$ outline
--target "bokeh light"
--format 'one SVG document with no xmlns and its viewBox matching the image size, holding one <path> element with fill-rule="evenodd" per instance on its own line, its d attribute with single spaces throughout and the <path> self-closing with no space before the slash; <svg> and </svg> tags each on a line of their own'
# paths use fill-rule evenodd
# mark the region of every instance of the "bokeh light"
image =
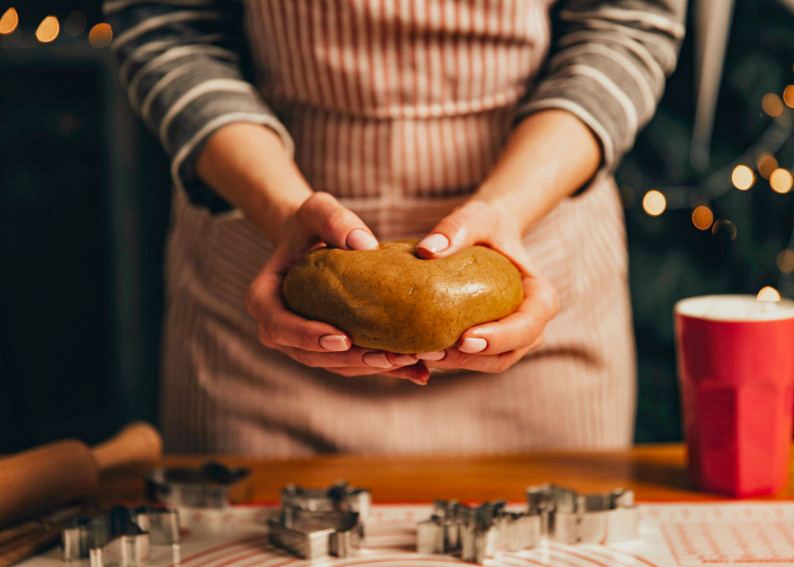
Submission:
<svg viewBox="0 0 794 567">
<path fill-rule="evenodd" d="M 737 237 L 738 233 L 737 227 L 730 220 L 722 219 L 715 222 L 712 226 L 712 234 L 716 235 L 725 234 L 727 235 L 729 239 L 733 240 Z"/>
<path fill-rule="evenodd" d="M 99 48 L 107 46 L 111 43 L 113 36 L 112 27 L 107 23 L 99 23 L 92 27 L 89 33 L 89 41 L 92 46 Z"/>
<path fill-rule="evenodd" d="M 60 33 L 60 25 L 58 19 L 54 16 L 46 16 L 39 25 L 35 33 L 37 39 L 43 43 L 48 43 L 54 41 Z"/>
<path fill-rule="evenodd" d="M 781 300 L 780 294 L 774 287 L 766 286 L 759 291 L 757 295 L 757 301 L 773 302 L 777 302 Z"/>
<path fill-rule="evenodd" d="M 85 30 L 87 23 L 85 14 L 79 10 L 74 10 L 68 15 L 63 24 L 63 31 L 70 36 L 76 36 L 81 34 Z"/>
<path fill-rule="evenodd" d="M 740 190 L 747 190 L 752 186 L 755 180 L 755 176 L 751 168 L 745 165 L 739 165 L 734 168 L 731 178 L 733 185 Z"/>
<path fill-rule="evenodd" d="M 788 85 L 783 92 L 783 100 L 786 105 L 790 107 L 794 108 L 794 85 Z"/>
<path fill-rule="evenodd" d="M 769 116 L 776 117 L 780 116 L 784 110 L 783 103 L 778 95 L 773 93 L 768 93 L 762 97 L 762 108 Z"/>
<path fill-rule="evenodd" d="M 12 33 L 17 28 L 19 21 L 18 14 L 14 7 L 9 7 L 0 19 L 0 34 L 6 35 Z"/>
<path fill-rule="evenodd" d="M 712 225 L 714 217 L 710 208 L 704 205 L 702 205 L 695 208 L 692 214 L 692 220 L 695 227 L 701 230 L 708 230 Z"/>
<path fill-rule="evenodd" d="M 642 203 L 644 211 L 651 216 L 657 216 L 662 214 L 666 208 L 666 198 L 662 193 L 656 190 L 651 190 L 644 195 Z"/>
<path fill-rule="evenodd" d="M 769 179 L 771 188 L 776 192 L 783 194 L 789 192 L 794 184 L 794 179 L 789 171 L 785 169 L 779 168 L 773 171 Z"/>
<path fill-rule="evenodd" d="M 794 249 L 786 248 L 777 255 L 776 262 L 778 268 L 782 273 L 787 274 L 794 272 Z"/>
<path fill-rule="evenodd" d="M 759 159 L 758 164 L 758 168 L 760 175 L 766 179 L 768 179 L 774 170 L 778 168 L 778 163 L 774 156 L 769 154 L 765 154 Z"/>
</svg>

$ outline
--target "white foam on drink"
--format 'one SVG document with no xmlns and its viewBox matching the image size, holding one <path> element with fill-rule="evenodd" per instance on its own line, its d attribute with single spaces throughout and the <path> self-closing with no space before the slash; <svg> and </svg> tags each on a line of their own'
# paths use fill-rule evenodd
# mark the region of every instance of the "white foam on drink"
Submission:
<svg viewBox="0 0 794 567">
<path fill-rule="evenodd" d="M 794 318 L 794 301 L 785 299 L 775 302 L 757 300 L 756 296 L 746 295 L 712 295 L 688 298 L 677 302 L 675 306 L 675 312 L 682 315 L 713 320 L 738 321 L 764 321 Z"/>
</svg>

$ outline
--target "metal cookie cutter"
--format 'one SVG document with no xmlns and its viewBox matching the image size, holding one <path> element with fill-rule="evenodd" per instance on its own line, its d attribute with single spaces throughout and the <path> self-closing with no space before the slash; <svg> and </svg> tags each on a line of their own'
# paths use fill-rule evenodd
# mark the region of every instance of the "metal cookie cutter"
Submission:
<svg viewBox="0 0 794 567">
<path fill-rule="evenodd" d="M 271 544 L 303 559 L 317 559 L 329 556 L 344 558 L 351 556 L 360 546 L 364 536 L 363 518 L 369 513 L 371 498 L 369 490 L 349 487 L 346 483 L 338 483 L 325 490 L 304 489 L 290 484 L 282 490 L 282 506 L 278 518 L 268 520 L 268 537 Z"/>
<path fill-rule="evenodd" d="M 165 509 L 145 508 L 132 509 L 120 506 L 105 513 L 75 519 L 65 526 L 62 532 L 63 558 L 66 563 L 88 558 L 90 562 L 90 567 L 106 567 L 112 565 L 122 567 L 139 567 L 148 564 L 151 543 L 175 544 L 179 542 L 179 527 L 176 512 Z"/>
<path fill-rule="evenodd" d="M 283 508 L 289 508 L 320 512 L 325 511 L 343 511 L 358 512 L 360 518 L 363 522 L 368 519 L 371 507 L 371 494 L 368 489 L 352 487 L 344 481 L 338 481 L 327 489 L 308 489 L 290 484 L 283 488 L 281 492 L 281 499 Z"/>
<path fill-rule="evenodd" d="M 543 520 L 543 529 L 551 540 L 569 544 L 576 543 L 605 544 L 637 538 L 639 522 L 632 490 L 617 489 L 611 492 L 596 494 L 580 494 L 572 490 L 551 484 L 527 488 L 527 501 L 530 512 L 540 514 Z"/>
<path fill-rule="evenodd" d="M 433 514 L 430 519 L 417 523 L 417 553 L 460 553 L 462 560 L 482 563 L 486 557 L 500 550 L 515 551 L 536 546 L 541 536 L 541 516 L 523 511 L 506 511 L 506 501 L 488 501 L 473 509 L 454 501 L 435 501 Z"/>
<path fill-rule="evenodd" d="M 203 465 L 200 469 L 182 468 L 177 467 L 155 469 L 146 476 L 146 490 L 149 500 L 175 507 L 179 506 L 209 508 L 224 508 L 230 504 L 228 494 L 231 486 L 244 478 L 249 474 L 249 470 L 245 468 L 230 468 L 214 462 L 210 462 Z"/>
</svg>

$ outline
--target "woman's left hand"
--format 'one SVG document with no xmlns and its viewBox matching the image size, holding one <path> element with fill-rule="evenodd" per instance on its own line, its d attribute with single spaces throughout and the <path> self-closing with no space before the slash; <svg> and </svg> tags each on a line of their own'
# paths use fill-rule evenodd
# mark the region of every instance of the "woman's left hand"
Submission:
<svg viewBox="0 0 794 567">
<path fill-rule="evenodd" d="M 557 294 L 551 282 L 538 273 L 525 251 L 518 221 L 485 201 L 472 199 L 440 221 L 432 231 L 417 246 L 418 256 L 427 259 L 445 257 L 473 245 L 485 245 L 504 254 L 518 267 L 522 277 L 524 299 L 516 312 L 500 320 L 473 327 L 464 332 L 455 346 L 433 353 L 421 353 L 417 356 L 426 362 L 427 366 L 442 369 L 462 369 L 492 373 L 502 372 L 520 360 L 526 353 L 542 344 L 545 326 L 556 314 L 559 306 Z"/>
</svg>

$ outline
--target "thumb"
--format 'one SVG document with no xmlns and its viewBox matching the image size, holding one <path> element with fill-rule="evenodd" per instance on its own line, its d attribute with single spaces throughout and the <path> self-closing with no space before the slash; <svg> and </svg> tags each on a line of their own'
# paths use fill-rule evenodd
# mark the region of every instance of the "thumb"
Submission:
<svg viewBox="0 0 794 567">
<path fill-rule="evenodd" d="M 493 209 L 483 201 L 472 200 L 455 210 L 443 219 L 432 229 L 428 235 L 417 244 L 417 252 L 420 257 L 425 259 L 445 257 L 461 250 L 479 243 L 486 243 L 493 239 L 497 227 L 496 215 Z"/>
<path fill-rule="evenodd" d="M 298 211 L 298 217 L 312 234 L 306 236 L 317 236 L 324 242 L 331 246 L 344 249 L 369 250 L 378 248 L 378 241 L 363 221 L 354 213 L 345 207 L 331 194 L 323 192 L 315 192 L 304 202 Z"/>
</svg>

